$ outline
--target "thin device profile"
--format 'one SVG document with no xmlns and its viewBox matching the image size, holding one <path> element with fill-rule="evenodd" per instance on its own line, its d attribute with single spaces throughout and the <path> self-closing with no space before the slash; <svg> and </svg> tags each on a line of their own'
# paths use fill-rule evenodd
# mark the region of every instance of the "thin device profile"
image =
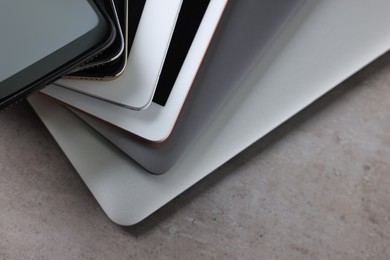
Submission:
<svg viewBox="0 0 390 260">
<path fill-rule="evenodd" d="M 127 63 L 128 51 L 128 0 L 100 0 L 104 8 L 107 12 L 114 24 L 117 33 L 114 41 L 111 45 L 95 58 L 72 71 L 73 72 L 64 77 L 66 78 L 71 79 L 98 80 L 110 80 L 115 79 L 120 76 L 123 72 Z"/>
</svg>

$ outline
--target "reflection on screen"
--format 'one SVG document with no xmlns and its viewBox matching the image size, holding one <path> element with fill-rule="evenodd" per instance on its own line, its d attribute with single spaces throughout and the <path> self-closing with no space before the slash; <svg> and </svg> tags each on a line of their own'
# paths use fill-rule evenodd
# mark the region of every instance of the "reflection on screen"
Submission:
<svg viewBox="0 0 390 260">
<path fill-rule="evenodd" d="M 98 18 L 94 11 L 87 0 L 36 0 L 32 1 L 20 0 L 3 0 L 0 9 L 0 82 L 1 82 L 23 69 L 28 67 L 46 56 L 63 47 L 86 33 L 95 27 L 98 23 Z"/>
</svg>

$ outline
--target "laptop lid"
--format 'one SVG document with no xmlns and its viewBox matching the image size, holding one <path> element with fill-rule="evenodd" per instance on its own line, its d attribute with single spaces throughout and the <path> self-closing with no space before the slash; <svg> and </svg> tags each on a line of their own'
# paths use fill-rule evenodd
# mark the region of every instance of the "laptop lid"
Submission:
<svg viewBox="0 0 390 260">
<path fill-rule="evenodd" d="M 220 108 L 238 87 L 246 74 L 264 54 L 272 45 L 285 28 L 287 24 L 302 4 L 304 0 L 291 0 L 287 2 L 283 0 L 242 0 L 238 1 L 230 1 L 198 74 L 173 131 L 168 139 L 158 144 L 148 143 L 130 135 L 126 132 L 73 109 L 79 116 L 143 167 L 152 173 L 159 174 L 166 172 L 174 165 L 202 132 Z"/>
</svg>

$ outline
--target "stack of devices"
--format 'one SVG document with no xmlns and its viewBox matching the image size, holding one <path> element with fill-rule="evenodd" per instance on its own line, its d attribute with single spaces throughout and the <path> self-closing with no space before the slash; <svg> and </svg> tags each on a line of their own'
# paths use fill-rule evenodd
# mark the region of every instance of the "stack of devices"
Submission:
<svg viewBox="0 0 390 260">
<path fill-rule="evenodd" d="M 361 22 L 359 12 L 349 15 L 350 22 L 339 29 L 322 31 L 326 36 L 340 38 L 348 45 L 355 34 L 344 33 L 346 29 L 356 30 L 364 25 L 373 40 L 366 36 L 360 45 L 340 51 L 341 60 L 351 61 L 353 54 L 365 49 L 369 55 L 359 56 L 354 65 L 338 60 L 334 71 L 327 70 L 331 80 L 316 88 L 309 88 L 309 83 L 326 81 L 317 73 L 305 74 L 313 70 L 313 63 L 319 52 L 324 63 L 321 68 L 335 65 L 327 56 L 335 44 L 343 49 L 343 44 L 336 40 L 323 44 L 317 34 L 320 27 L 328 23 L 339 24 L 347 9 L 346 3 L 332 3 L 325 1 L 285 0 L 164 0 L 102 0 L 54 1 L 38 0 L 47 8 L 43 10 L 50 24 L 34 18 L 29 12 L 38 6 L 35 1 L 22 16 L 34 20 L 27 26 L 17 24 L 1 52 L 2 60 L 7 60 L 7 68 L 1 71 L 0 96 L 2 107 L 46 84 L 47 86 L 28 98 L 32 106 L 44 122 L 102 207 L 112 220 L 123 225 L 135 224 L 153 212 L 335 85 L 389 48 L 390 40 L 382 33 L 371 32 L 368 25 Z M 0 9 L 0 19 L 12 20 L 12 16 L 3 18 L 20 8 L 21 0 L 14 0 Z M 32 37 L 31 48 L 18 52 L 19 58 L 7 56 L 13 54 L 24 37 Z M 371 14 L 377 20 L 389 21 L 385 12 L 378 9 Z M 352 1 L 356 10 L 366 10 L 366 2 Z M 308 49 L 301 43 L 313 39 Z M 8 30 L 6 23 L 0 23 L 0 30 Z M 375 0 L 388 6 L 385 0 Z M 16 84 L 20 89 L 12 89 Z"/>
<path fill-rule="evenodd" d="M 90 77 L 97 80 L 88 69 L 72 73 L 70 79 L 62 79 L 43 89 L 42 93 L 68 106 L 70 110 L 114 144 L 148 172 L 155 174 L 163 174 L 171 169 L 190 146 L 237 86 L 245 73 L 249 69 L 278 33 L 302 0 L 293 0 L 286 3 L 259 4 L 259 1 L 246 1 L 238 5 L 233 1 L 227 6 L 227 0 L 203 0 L 199 1 L 183 0 L 148 0 L 142 2 L 142 8 L 136 9 L 143 14 L 136 14 L 140 18 L 133 40 L 128 46 L 129 54 L 126 67 L 116 79 L 96 81 L 84 79 Z M 93 69 L 95 74 L 97 69 L 103 70 L 104 65 Z M 242 17 L 245 12 L 246 20 Z"/>
</svg>

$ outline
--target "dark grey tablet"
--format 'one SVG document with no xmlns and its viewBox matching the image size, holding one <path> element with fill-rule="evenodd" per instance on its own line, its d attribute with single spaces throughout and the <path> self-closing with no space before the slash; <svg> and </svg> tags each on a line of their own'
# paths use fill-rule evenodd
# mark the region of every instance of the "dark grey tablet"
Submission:
<svg viewBox="0 0 390 260">
<path fill-rule="evenodd" d="M 231 0 L 229 3 L 197 76 L 171 135 L 167 140 L 161 143 L 149 143 L 133 137 L 126 132 L 80 112 L 73 111 L 90 125 L 147 170 L 155 174 L 161 174 L 171 169 L 184 153 L 196 139 L 221 107 L 239 85 L 246 73 L 264 53 L 304 0 L 272 0 Z"/>
<path fill-rule="evenodd" d="M 110 22 L 93 0 L 36 0 L 32 1 L 18 0 L 6 0 L 1 2 L 0 9 L 0 108 L 20 98 L 33 90 L 56 79 L 84 60 L 91 58 L 111 42 L 115 33 Z"/>
</svg>

